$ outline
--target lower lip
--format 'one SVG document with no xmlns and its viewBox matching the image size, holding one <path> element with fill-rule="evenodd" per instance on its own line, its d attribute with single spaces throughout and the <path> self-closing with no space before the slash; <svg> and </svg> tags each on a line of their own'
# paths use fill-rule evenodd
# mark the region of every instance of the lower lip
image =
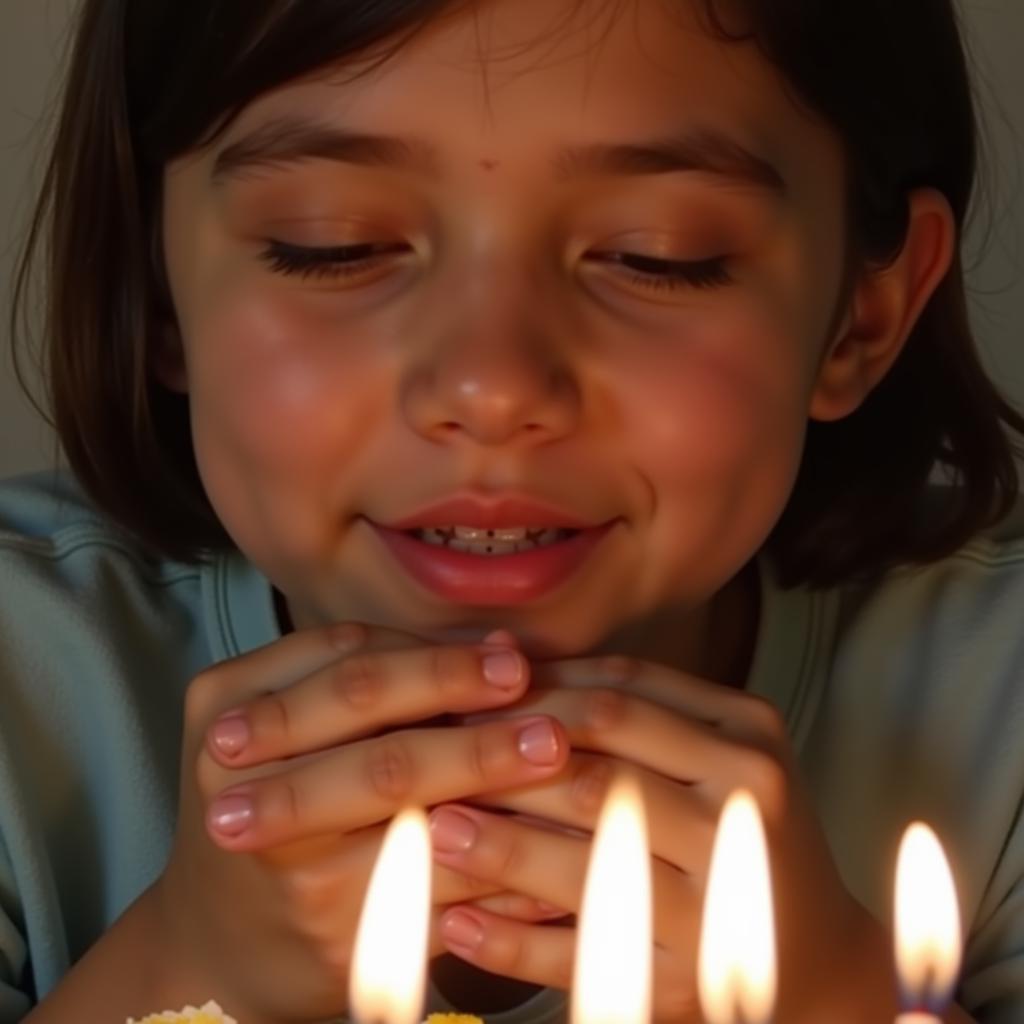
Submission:
<svg viewBox="0 0 1024 1024">
<path fill-rule="evenodd" d="M 566 540 L 520 553 L 484 556 L 459 551 L 421 541 L 405 532 L 370 523 L 388 549 L 411 576 L 429 590 L 448 601 L 477 605 L 516 605 L 536 600 L 568 580 L 580 567 L 618 520 L 614 520 L 602 526 L 585 530 Z"/>
</svg>

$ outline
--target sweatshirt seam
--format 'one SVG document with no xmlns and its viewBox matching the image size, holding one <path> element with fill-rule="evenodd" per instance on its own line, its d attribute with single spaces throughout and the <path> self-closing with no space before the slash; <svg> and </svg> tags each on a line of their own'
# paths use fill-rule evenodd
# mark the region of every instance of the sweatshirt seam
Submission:
<svg viewBox="0 0 1024 1024">
<path fill-rule="evenodd" d="M 795 684 L 790 698 L 787 718 L 789 731 L 793 739 L 795 748 L 802 748 L 807 732 L 805 720 L 810 697 L 814 688 L 812 685 L 817 652 L 819 648 L 822 617 L 819 601 L 815 594 L 810 594 L 808 623 Z"/>
<path fill-rule="evenodd" d="M 125 556 L 148 582 L 158 586 L 170 586 L 186 581 L 193 581 L 199 577 L 201 569 L 186 566 L 176 569 L 161 570 L 160 566 L 168 567 L 168 562 L 159 563 L 155 566 L 127 543 L 122 543 L 106 534 L 98 533 L 94 527 L 72 526 L 46 538 L 30 538 L 8 532 L 0 532 L 0 549 L 42 559 L 52 563 L 61 562 L 86 548 L 94 547 Z"/>
</svg>

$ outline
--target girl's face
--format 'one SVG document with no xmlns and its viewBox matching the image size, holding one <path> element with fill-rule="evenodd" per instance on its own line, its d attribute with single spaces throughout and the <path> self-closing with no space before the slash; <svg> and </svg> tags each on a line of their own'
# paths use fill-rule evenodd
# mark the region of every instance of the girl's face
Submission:
<svg viewBox="0 0 1024 1024">
<path fill-rule="evenodd" d="M 452 643 L 507 626 L 530 648 L 563 655 L 584 651 L 671 608 L 680 631 L 754 555 L 780 516 L 794 483 L 841 281 L 843 171 L 840 144 L 828 129 L 792 105 L 776 72 L 749 46 L 726 45 L 703 34 L 688 3 L 494 0 L 440 19 L 383 67 L 352 81 L 346 72 L 288 85 L 253 102 L 214 147 L 179 160 L 166 169 L 165 256 L 185 354 L 180 371 L 164 368 L 165 382 L 189 392 L 197 462 L 210 499 L 236 543 L 285 596 L 296 626 L 352 619 L 396 626 Z M 392 523 L 438 500 L 466 491 L 534 496 L 591 523 L 619 522 L 568 581 L 530 601 L 489 605 L 446 599 L 421 586 L 390 553 L 370 523 Z M 306 247 L 366 246 L 377 255 L 361 265 L 327 264 L 288 274 L 286 262 Z M 370 133 L 406 140 L 405 145 L 344 152 L 329 133 Z M 670 286 L 665 260 L 704 263 L 697 278 Z M 676 143 L 679 162 L 609 148 L 653 144 Z M 248 159 L 268 144 L 276 156 Z"/>
</svg>

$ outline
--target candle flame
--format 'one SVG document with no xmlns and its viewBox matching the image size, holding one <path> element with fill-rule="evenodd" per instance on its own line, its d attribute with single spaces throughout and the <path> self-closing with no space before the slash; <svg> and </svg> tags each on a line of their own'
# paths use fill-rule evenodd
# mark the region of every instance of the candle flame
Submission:
<svg viewBox="0 0 1024 1024">
<path fill-rule="evenodd" d="M 774 1009 L 776 990 L 776 960 L 771 885 L 766 841 L 758 805 L 750 793 L 741 789 L 731 795 L 722 812 L 712 854 L 704 906 L 701 940 L 698 957 L 698 992 L 707 1024 L 734 1024 L 740 1020 L 755 1024 L 769 1021 Z"/>
<path fill-rule="evenodd" d="M 595 834 L 586 880 L 579 922 L 571 1013 L 571 1024 L 646 1024 L 650 1019 L 652 944 L 651 884 L 646 822 L 640 786 L 629 774 L 622 774 L 615 780 L 603 807 Z"/>
<path fill-rule="evenodd" d="M 349 984 L 351 1016 L 367 1024 L 417 1024 L 421 1021 L 425 997 L 432 861 L 427 820 L 422 810 L 409 808 L 397 815 L 389 826 L 370 879 L 356 933 Z"/>
<path fill-rule="evenodd" d="M 960 969 L 961 941 L 959 910 L 953 878 L 940 842 L 933 831 L 921 822 L 908 826 L 901 841 L 896 874 L 895 911 L 896 959 L 901 985 L 908 1000 L 914 1006 L 941 1009 L 949 1001 Z"/>
</svg>

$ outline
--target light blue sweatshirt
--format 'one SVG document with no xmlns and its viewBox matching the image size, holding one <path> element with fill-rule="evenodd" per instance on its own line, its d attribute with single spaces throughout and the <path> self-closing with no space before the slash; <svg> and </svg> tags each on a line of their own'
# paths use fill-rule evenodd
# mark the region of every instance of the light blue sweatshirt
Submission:
<svg viewBox="0 0 1024 1024">
<path fill-rule="evenodd" d="M 0 1024 L 20 1020 L 160 872 L 168 855 L 175 815 L 183 691 L 190 679 L 203 668 L 279 638 L 269 581 L 240 555 L 223 555 L 201 568 L 153 559 L 93 511 L 66 474 L 43 473 L 0 482 Z M 840 869 L 850 890 L 883 920 L 888 920 L 896 846 L 907 822 L 922 817 L 938 829 L 954 866 L 968 944 L 959 1001 L 983 1024 L 1022 1024 L 1024 1010 L 1024 517 L 1023 507 L 996 530 L 923 570 L 898 570 L 873 587 L 780 590 L 768 559 L 759 559 L 763 610 L 748 688 L 780 707 Z M 548 990 L 516 1010 L 489 1018 L 504 1024 L 548 1023 L 564 1017 L 564 996 Z M 433 1008 L 447 1008 L 435 991 Z"/>
</svg>

